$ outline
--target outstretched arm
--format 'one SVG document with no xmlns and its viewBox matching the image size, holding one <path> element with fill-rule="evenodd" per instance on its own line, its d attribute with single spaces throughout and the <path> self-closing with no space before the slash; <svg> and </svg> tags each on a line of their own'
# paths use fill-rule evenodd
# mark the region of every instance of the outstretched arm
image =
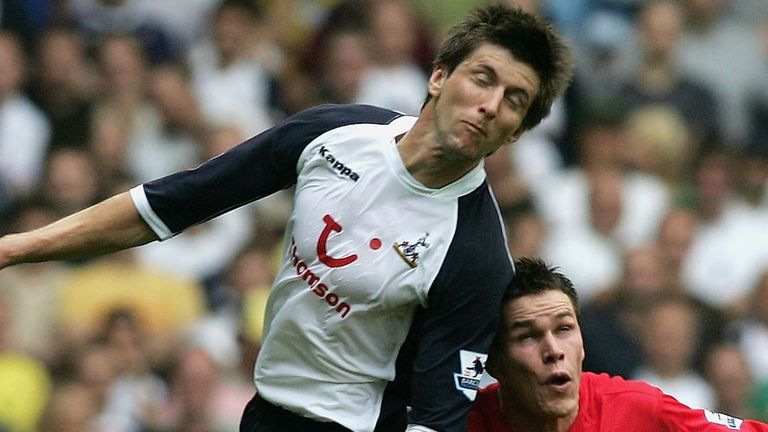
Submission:
<svg viewBox="0 0 768 432">
<path fill-rule="evenodd" d="M 141 245 L 157 239 L 157 237 L 139 215 L 128 192 L 124 192 L 44 227 L 24 233 L 10 234 L 0 238 L 0 268 L 22 263 L 69 259 L 101 255 Z"/>
</svg>

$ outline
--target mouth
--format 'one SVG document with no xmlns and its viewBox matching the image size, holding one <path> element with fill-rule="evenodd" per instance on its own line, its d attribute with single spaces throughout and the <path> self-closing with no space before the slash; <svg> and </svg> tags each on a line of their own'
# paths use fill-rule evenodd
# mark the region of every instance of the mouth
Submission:
<svg viewBox="0 0 768 432">
<path fill-rule="evenodd" d="M 484 129 L 478 125 L 474 123 L 467 121 L 462 122 L 467 125 L 470 130 L 471 131 L 476 134 L 483 135 L 481 136 L 485 136 L 487 135 Z"/>
<path fill-rule="evenodd" d="M 558 371 L 549 375 L 544 382 L 545 385 L 550 387 L 558 391 L 564 391 L 571 382 L 572 378 L 568 372 L 562 371 Z"/>
</svg>

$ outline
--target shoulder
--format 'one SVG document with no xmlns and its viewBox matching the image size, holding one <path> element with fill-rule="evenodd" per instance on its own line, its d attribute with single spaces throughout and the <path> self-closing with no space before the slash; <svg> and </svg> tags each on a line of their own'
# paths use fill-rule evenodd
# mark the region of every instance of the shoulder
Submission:
<svg viewBox="0 0 768 432">
<path fill-rule="evenodd" d="M 578 430 L 622 430 L 615 428 L 624 427 L 629 427 L 625 430 L 635 430 L 640 431 L 653 430 L 667 423 L 665 419 L 659 417 L 663 399 L 663 395 L 658 389 L 640 381 L 632 381 L 616 376 L 583 372 L 581 380 L 578 421 L 584 425 L 591 425 Z"/>
<path fill-rule="evenodd" d="M 604 394 L 611 395 L 625 393 L 632 393 L 645 394 L 655 396 L 659 396 L 663 394 L 658 388 L 642 381 L 626 379 L 620 376 L 614 376 L 603 373 L 582 372 L 581 385 L 591 389 L 600 394 Z"/>
<path fill-rule="evenodd" d="M 339 127 L 344 125 L 364 123 L 381 124 L 387 124 L 399 117 L 403 116 L 403 114 L 392 110 L 363 104 L 325 104 L 302 111 L 288 118 L 286 122 L 310 121 L 335 127 Z"/>
<path fill-rule="evenodd" d="M 611 376 L 605 373 L 597 374 L 589 372 L 583 372 L 581 379 L 581 397 L 596 400 L 610 401 L 611 404 L 634 405 L 652 408 L 658 404 L 663 398 L 664 394 L 656 387 L 642 381 L 632 380 L 628 380 L 618 376 Z"/>
<path fill-rule="evenodd" d="M 391 110 L 365 105 L 347 105 L 327 104 L 314 107 L 297 113 L 289 117 L 262 135 L 262 140 L 286 141 L 299 144 L 305 144 L 328 132 L 348 126 L 366 124 L 387 125 L 404 115 Z"/>
</svg>

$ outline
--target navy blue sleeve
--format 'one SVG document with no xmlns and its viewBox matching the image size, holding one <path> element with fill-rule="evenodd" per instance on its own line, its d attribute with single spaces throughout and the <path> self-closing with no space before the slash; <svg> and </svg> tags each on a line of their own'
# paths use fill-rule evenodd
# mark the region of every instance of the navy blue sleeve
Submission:
<svg viewBox="0 0 768 432">
<path fill-rule="evenodd" d="M 417 344 L 412 371 L 409 423 L 422 425 L 438 431 L 451 432 L 465 431 L 466 417 L 472 401 L 465 391 L 474 396 L 474 389 L 484 368 L 484 361 L 497 327 L 503 293 L 514 274 L 497 208 L 486 183 L 472 193 L 460 199 L 457 230 L 445 260 L 431 288 L 427 308 L 422 310 L 416 324 L 421 335 Z M 483 365 L 476 365 L 481 358 Z M 474 353 L 482 354 L 479 359 Z"/>
<path fill-rule="evenodd" d="M 391 111 L 362 105 L 323 105 L 294 115 L 278 125 L 250 139 L 193 169 L 179 172 L 144 184 L 144 190 L 151 208 L 173 233 L 177 233 L 190 226 L 203 222 L 228 211 L 291 186 L 296 183 L 298 159 L 306 146 L 319 136 L 328 131 L 345 125 L 357 123 L 387 123 L 399 115 Z"/>
</svg>

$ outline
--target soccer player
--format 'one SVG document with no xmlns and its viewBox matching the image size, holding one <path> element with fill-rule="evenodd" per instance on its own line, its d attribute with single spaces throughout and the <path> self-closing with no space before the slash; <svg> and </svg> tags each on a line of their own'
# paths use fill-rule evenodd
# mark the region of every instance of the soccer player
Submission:
<svg viewBox="0 0 768 432">
<path fill-rule="evenodd" d="M 438 53 L 427 87 L 427 99 L 418 118 L 371 106 L 322 106 L 304 111 L 192 170 L 180 172 L 139 186 L 34 232 L 9 235 L 0 240 L 0 267 L 20 263 L 105 253 L 169 238 L 189 227 L 294 184 L 294 209 L 286 228 L 283 260 L 268 302 L 262 347 L 254 369 L 257 394 L 245 409 L 240 431 L 462 431 L 481 376 L 474 362 L 478 356 L 483 362 L 497 325 L 501 297 L 514 272 L 496 203 L 484 177 L 483 159 L 501 146 L 510 144 L 545 118 L 554 99 L 563 93 L 572 75 L 572 60 L 565 44 L 548 23 L 521 11 L 495 5 L 482 7 L 452 29 Z"/>
<path fill-rule="evenodd" d="M 469 415 L 467 432 L 573 432 L 630 431 L 635 432 L 686 431 L 724 432 L 733 430 L 767 432 L 768 425 L 702 409 L 691 409 L 657 388 L 643 382 L 580 371 L 585 355 L 578 319 L 578 301 L 576 292 L 569 279 L 537 258 L 521 258 L 515 261 L 516 275 L 504 295 L 500 327 L 486 364 L 487 370 L 499 381 L 481 389 Z"/>
</svg>

